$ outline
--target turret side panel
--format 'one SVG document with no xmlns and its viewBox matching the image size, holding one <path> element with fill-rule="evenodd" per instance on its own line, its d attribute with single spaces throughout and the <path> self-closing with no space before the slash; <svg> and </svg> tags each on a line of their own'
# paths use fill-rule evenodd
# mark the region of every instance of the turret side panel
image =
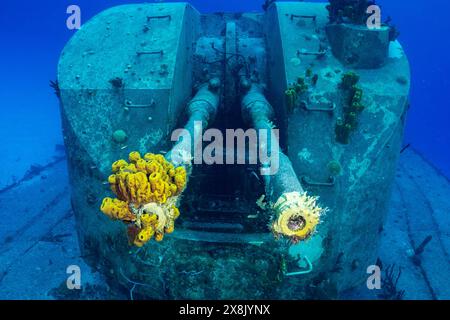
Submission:
<svg viewBox="0 0 450 320">
<path fill-rule="evenodd" d="M 279 47 L 281 42 L 283 66 L 280 66 L 280 56 L 276 49 L 271 49 L 272 74 L 277 74 L 277 69 L 285 70 L 286 81 L 280 85 L 282 78 L 279 74 L 269 87 L 275 102 L 281 101 L 286 89 L 293 86 L 302 77 L 307 87 L 305 91 L 297 96 L 294 107 L 289 107 L 285 99 L 284 104 L 274 103 L 278 113 L 286 115 L 287 144 L 288 154 L 306 190 L 312 194 L 319 195 L 322 203 L 331 209 L 324 219 L 317 232 L 325 239 L 326 246 L 323 259 L 318 265 L 316 271 L 327 271 L 328 277 L 340 279 L 338 286 L 343 290 L 365 279 L 365 268 L 376 260 L 378 242 L 383 223 L 397 159 L 403 134 L 404 116 L 407 108 L 410 78 L 409 64 L 401 47 L 397 42 L 391 42 L 389 56 L 383 67 L 370 70 L 357 70 L 360 79 L 357 85 L 363 92 L 362 104 L 366 107 L 358 114 L 346 145 L 338 141 L 335 131 L 338 119 L 344 120 L 349 101 L 339 84 L 344 73 L 351 71 L 334 58 L 325 30 L 329 18 L 325 4 L 283 2 L 272 5 L 267 15 L 268 21 L 277 23 L 268 30 L 269 47 Z M 339 259 L 343 271 L 333 272 L 329 269 Z M 327 257 L 327 250 L 333 254 Z"/>
<path fill-rule="evenodd" d="M 169 134 L 174 127 L 192 91 L 192 44 L 197 36 L 197 29 L 199 14 L 186 3 L 156 4 L 128 5 L 111 8 L 101 13 L 82 26 L 66 46 L 60 58 L 58 73 L 63 114 L 79 142 L 105 175 L 110 171 L 107 165 L 115 159 L 124 158 L 132 150 L 157 152 L 163 148 Z M 118 139 L 113 139 L 114 132 L 122 134 Z M 66 143 L 70 146 L 71 142 L 66 136 Z"/>
</svg>

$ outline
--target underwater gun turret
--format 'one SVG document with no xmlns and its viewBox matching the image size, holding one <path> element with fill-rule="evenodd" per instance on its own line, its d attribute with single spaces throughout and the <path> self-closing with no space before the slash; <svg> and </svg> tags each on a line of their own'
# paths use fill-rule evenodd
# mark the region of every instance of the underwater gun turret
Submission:
<svg viewBox="0 0 450 320">
<path fill-rule="evenodd" d="M 258 130 L 265 130 L 270 134 L 266 142 L 259 141 L 258 146 L 260 155 L 270 155 L 270 158 L 275 158 L 278 162 L 278 166 L 276 172 L 267 172 L 264 176 L 265 181 L 266 197 L 272 205 L 273 216 L 270 224 L 273 232 L 277 236 L 283 236 L 288 238 L 294 243 L 309 238 L 313 233 L 320 220 L 320 215 L 326 211 L 316 203 L 316 197 L 309 196 L 304 190 L 293 168 L 288 156 L 283 153 L 279 144 L 279 137 L 273 132 L 274 124 L 274 110 L 263 94 L 263 90 L 260 85 L 253 84 L 248 91 L 243 97 L 241 109 L 243 118 L 246 124 Z M 262 170 L 273 170 L 273 164 L 270 165 L 266 164 L 267 167 L 272 169 L 262 168 Z"/>
<path fill-rule="evenodd" d="M 202 14 L 187 3 L 145 3 L 117 6 L 99 13 L 74 34 L 61 53 L 58 70 L 63 133 L 67 154 L 72 204 L 81 251 L 87 263 L 103 273 L 111 283 L 128 292 L 131 279 L 143 285 L 133 286 L 135 297 L 157 299 L 289 299 L 337 298 L 339 293 L 361 284 L 367 279 L 367 265 L 375 263 L 402 140 L 410 86 L 410 73 L 408 59 L 399 42 L 389 37 L 389 29 L 371 30 L 361 23 L 333 21 L 326 3 L 268 1 L 265 12 Z M 222 133 L 229 129 L 235 132 L 250 127 L 271 132 L 276 121 L 280 140 L 272 138 L 254 148 L 270 156 L 259 169 L 257 163 L 211 164 L 207 163 L 187 165 L 197 145 L 191 138 L 208 127 L 216 128 Z M 191 136 L 174 144 L 170 135 L 180 129 Z M 217 154 L 231 157 L 232 147 L 222 145 Z M 268 175 L 261 172 L 275 167 L 275 153 L 279 160 L 278 171 Z M 244 149 L 239 160 L 251 154 Z M 194 125 L 197 121 L 202 124 L 201 130 Z M 193 88 L 200 88 L 193 98 Z"/>
</svg>

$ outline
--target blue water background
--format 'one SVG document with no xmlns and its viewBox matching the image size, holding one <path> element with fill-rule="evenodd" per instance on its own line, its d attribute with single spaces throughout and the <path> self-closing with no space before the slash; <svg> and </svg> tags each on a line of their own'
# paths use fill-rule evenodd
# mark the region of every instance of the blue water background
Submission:
<svg viewBox="0 0 450 320">
<path fill-rule="evenodd" d="M 60 52 L 74 32 L 66 28 L 66 8 L 73 3 L 81 7 L 83 23 L 104 9 L 115 5 L 141 2 L 137 1 L 103 0 L 98 1 L 86 0 L 60 0 L 20 1 L 2 0 L 0 4 L 0 37 L 1 41 L 0 60 L 1 71 L 0 102 L 0 152 L 2 159 L 0 170 L 0 188 L 18 178 L 34 163 L 43 164 L 51 159 L 56 143 L 62 143 L 58 103 L 48 83 L 56 78 L 56 68 Z M 420 152 L 446 175 L 450 178 L 450 132 L 449 128 L 450 112 L 450 85 L 448 77 L 450 66 L 448 55 L 450 44 L 450 23 L 447 16 L 450 11 L 450 0 L 436 0 L 428 1 L 380 0 L 376 2 L 381 5 L 383 17 L 392 16 L 393 22 L 401 32 L 399 39 L 407 52 L 411 64 L 412 74 L 411 108 L 409 113 L 404 144 L 409 143 Z M 223 0 L 192 0 L 191 2 L 200 12 L 233 11 L 261 11 L 262 1 Z"/>
</svg>

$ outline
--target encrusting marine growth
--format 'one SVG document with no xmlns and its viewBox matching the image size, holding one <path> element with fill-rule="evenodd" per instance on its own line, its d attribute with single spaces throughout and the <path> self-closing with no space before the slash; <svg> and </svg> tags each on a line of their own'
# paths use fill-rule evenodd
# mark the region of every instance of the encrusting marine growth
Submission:
<svg viewBox="0 0 450 320">
<path fill-rule="evenodd" d="M 277 238 L 282 236 L 288 238 L 294 243 L 308 239 L 315 231 L 317 226 L 320 222 L 320 216 L 327 212 L 327 208 L 321 208 L 317 203 L 317 197 L 309 196 L 305 193 L 292 192 L 281 195 L 273 207 L 275 214 L 273 222 L 271 224 L 272 231 Z"/>
<path fill-rule="evenodd" d="M 108 181 L 117 198 L 113 199 L 108 197 L 104 198 L 101 207 L 101 211 L 113 220 L 120 220 L 128 225 L 128 234 L 129 242 L 139 247 L 143 246 L 147 242 L 154 236 L 156 241 L 161 241 L 166 233 L 172 233 L 174 229 L 174 222 L 180 214 L 176 205 L 179 196 L 186 186 L 187 176 L 184 166 L 176 167 L 159 154 L 146 153 L 143 158 L 138 152 L 130 152 L 128 162 L 122 159 L 112 163 L 112 170 L 113 174 L 109 176 Z"/>
<path fill-rule="evenodd" d="M 339 87 L 342 91 L 344 99 L 344 117 L 337 120 L 335 131 L 337 143 L 348 144 L 349 142 L 350 133 L 356 129 L 358 124 L 358 116 L 365 108 L 362 102 L 363 92 L 361 88 L 357 85 L 359 81 L 359 76 L 353 72 L 347 72 L 342 77 Z"/>
<path fill-rule="evenodd" d="M 305 82 L 305 78 L 299 77 L 295 83 L 288 88 L 285 92 L 286 99 L 288 112 L 291 113 L 295 107 L 297 98 L 303 94 L 308 90 L 308 86 Z"/>
</svg>

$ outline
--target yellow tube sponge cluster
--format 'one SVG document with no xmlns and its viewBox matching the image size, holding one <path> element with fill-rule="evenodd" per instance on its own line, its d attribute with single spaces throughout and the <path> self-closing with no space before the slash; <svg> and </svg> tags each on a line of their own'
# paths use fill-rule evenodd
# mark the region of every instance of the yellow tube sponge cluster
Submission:
<svg viewBox="0 0 450 320">
<path fill-rule="evenodd" d="M 122 159 L 112 163 L 112 170 L 113 174 L 109 176 L 108 181 L 112 190 L 116 195 L 118 199 L 105 198 L 100 208 L 103 213 L 113 220 L 120 220 L 128 225 L 128 234 L 130 242 L 138 246 L 142 246 L 154 236 L 156 241 L 161 241 L 166 233 L 173 233 L 175 220 L 179 215 L 179 211 L 176 206 L 178 197 L 185 188 L 187 181 L 187 174 L 184 166 L 176 167 L 159 154 L 146 153 L 143 158 L 138 152 L 130 152 L 128 162 Z"/>
<path fill-rule="evenodd" d="M 274 219 L 271 225 L 272 230 L 276 237 L 284 236 L 290 239 L 294 243 L 308 239 L 314 232 L 320 221 L 320 216 L 324 214 L 328 209 L 321 208 L 317 203 L 317 197 L 308 196 L 306 193 L 292 192 L 281 195 L 273 207 L 275 214 Z"/>
<path fill-rule="evenodd" d="M 130 222 L 135 222 L 135 216 L 130 212 L 129 208 L 128 203 L 117 199 L 114 199 L 107 197 L 103 199 L 101 207 L 101 211 L 107 215 L 110 219 L 115 220 L 120 220 Z"/>
<path fill-rule="evenodd" d="M 131 152 L 129 155 L 129 163 L 124 160 L 118 160 L 112 164 L 112 170 L 113 174 L 108 178 L 108 182 L 110 183 L 112 190 L 120 200 L 139 205 L 151 202 L 165 203 L 169 197 L 176 196 L 182 192 L 186 184 L 186 170 L 182 167 L 175 167 L 160 154 L 157 155 L 148 153 L 142 159 L 138 152 Z"/>
</svg>

